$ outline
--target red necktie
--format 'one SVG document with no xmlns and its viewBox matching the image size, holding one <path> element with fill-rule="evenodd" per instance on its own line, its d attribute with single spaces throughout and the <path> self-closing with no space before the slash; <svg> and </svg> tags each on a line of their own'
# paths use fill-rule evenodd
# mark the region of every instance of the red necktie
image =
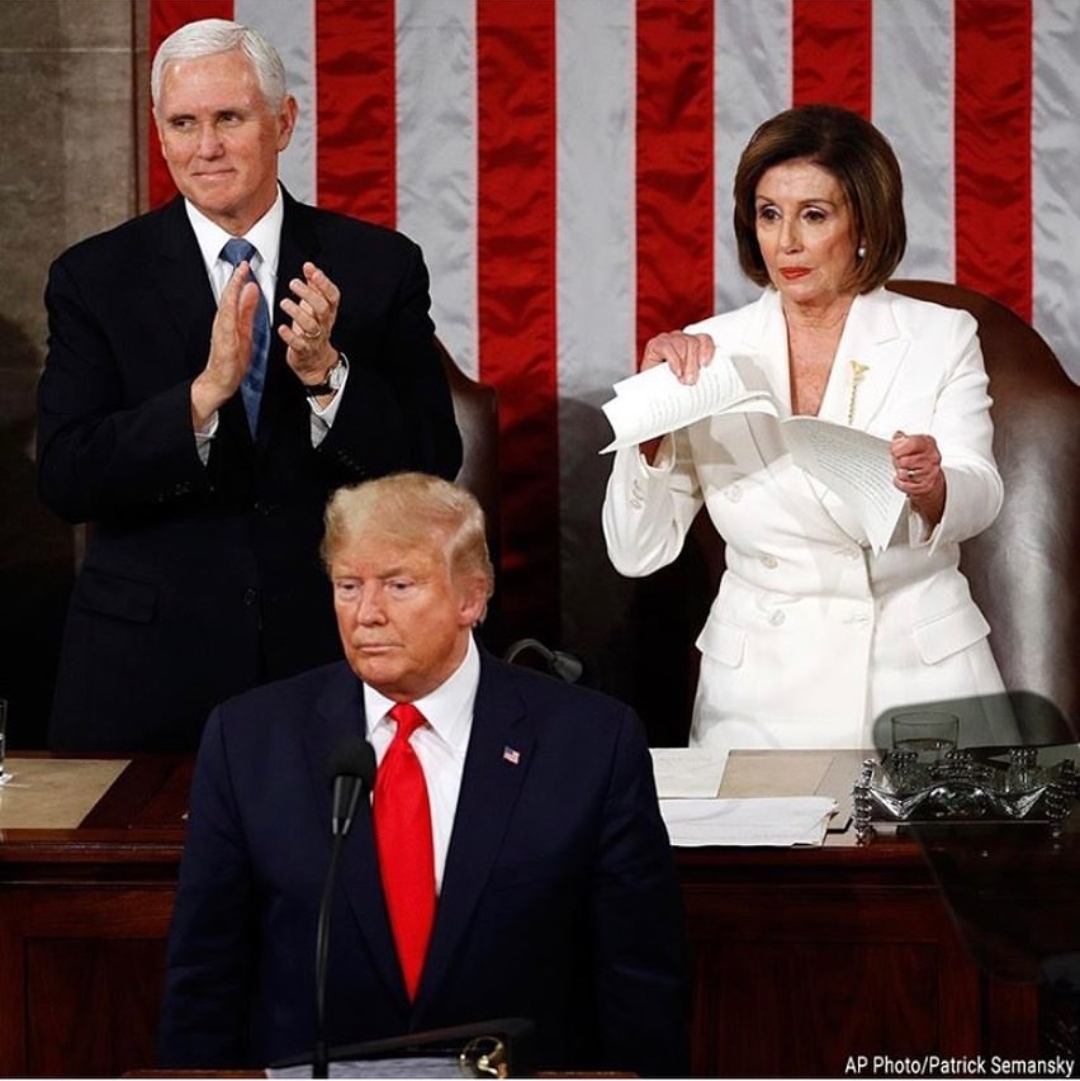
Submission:
<svg viewBox="0 0 1080 1081">
<path fill-rule="evenodd" d="M 431 815 L 423 769 L 409 741 L 413 732 L 425 723 L 423 715 L 411 703 L 398 703 L 388 714 L 397 724 L 396 733 L 378 769 L 375 785 L 373 811 L 376 842 L 383 887 L 393 934 L 410 999 L 414 998 L 422 970 L 434 917 L 436 899 Z"/>
</svg>

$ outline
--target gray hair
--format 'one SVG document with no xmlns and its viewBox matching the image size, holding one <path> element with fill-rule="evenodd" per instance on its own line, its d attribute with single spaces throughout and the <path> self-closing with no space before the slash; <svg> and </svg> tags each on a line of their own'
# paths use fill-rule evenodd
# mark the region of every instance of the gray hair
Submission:
<svg viewBox="0 0 1080 1081">
<path fill-rule="evenodd" d="M 257 31 L 235 22 L 219 19 L 204 19 L 185 24 L 166 38 L 156 51 L 151 70 L 151 92 L 155 116 L 159 115 L 158 110 L 165 69 L 168 64 L 176 61 L 196 59 L 237 49 L 242 51 L 252 64 L 260 90 L 270 108 L 276 110 L 280 108 L 287 94 L 286 77 L 284 65 L 276 49 Z"/>
</svg>

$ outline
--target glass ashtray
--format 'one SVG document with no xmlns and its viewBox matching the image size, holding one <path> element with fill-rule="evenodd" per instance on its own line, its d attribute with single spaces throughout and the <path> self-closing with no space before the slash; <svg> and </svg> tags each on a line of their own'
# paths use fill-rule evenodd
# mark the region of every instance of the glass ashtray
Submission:
<svg viewBox="0 0 1080 1081">
<path fill-rule="evenodd" d="M 906 749 L 886 751 L 881 760 L 867 759 L 853 788 L 854 819 L 857 833 L 870 833 L 874 821 L 896 822 L 925 821 L 1043 820 L 1058 825 L 1065 819 L 1077 794 L 1078 777 L 1073 760 L 1068 758 L 1040 764 L 1037 747 L 1010 748 L 1006 754 L 979 755 L 976 749 L 958 749 L 930 759 Z"/>
</svg>

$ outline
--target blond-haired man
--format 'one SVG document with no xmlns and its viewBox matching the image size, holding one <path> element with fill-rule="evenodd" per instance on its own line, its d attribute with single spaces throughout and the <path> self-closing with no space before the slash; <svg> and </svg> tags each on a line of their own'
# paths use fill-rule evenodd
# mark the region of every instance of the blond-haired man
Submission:
<svg viewBox="0 0 1080 1081">
<path fill-rule="evenodd" d="M 207 726 L 193 785 L 189 832 L 171 941 L 161 1049 L 165 1065 L 195 1067 L 259 1066 L 310 1050 L 314 1040 L 314 945 L 320 889 L 329 859 L 331 800 L 325 765 L 342 741 L 360 734 L 370 741 L 380 762 L 372 809 L 364 801 L 346 846 L 329 966 L 328 1041 L 340 1045 L 510 1015 L 534 1020 L 537 1069 L 612 1069 L 675 1077 L 688 1071 L 680 900 L 642 727 L 630 708 L 604 696 L 492 658 L 478 648 L 472 635 L 494 587 L 481 510 L 465 490 L 428 475 L 399 474 L 336 493 L 329 504 L 324 548 L 346 661 L 241 696 L 215 710 Z M 392 718 L 402 703 L 424 718 L 409 742 L 426 782 L 434 908 L 430 935 L 412 976 L 400 944 L 381 843 L 380 787 L 400 724 Z"/>
</svg>

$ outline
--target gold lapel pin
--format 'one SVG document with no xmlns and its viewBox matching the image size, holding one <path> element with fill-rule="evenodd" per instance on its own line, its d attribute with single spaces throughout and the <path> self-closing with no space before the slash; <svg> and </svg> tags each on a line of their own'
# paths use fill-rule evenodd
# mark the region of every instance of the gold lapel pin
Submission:
<svg viewBox="0 0 1080 1081">
<path fill-rule="evenodd" d="M 868 365 L 863 364 L 853 359 L 849 362 L 851 370 L 851 385 L 847 423 L 850 427 L 853 423 L 858 388 L 864 376 L 869 369 Z"/>
</svg>

